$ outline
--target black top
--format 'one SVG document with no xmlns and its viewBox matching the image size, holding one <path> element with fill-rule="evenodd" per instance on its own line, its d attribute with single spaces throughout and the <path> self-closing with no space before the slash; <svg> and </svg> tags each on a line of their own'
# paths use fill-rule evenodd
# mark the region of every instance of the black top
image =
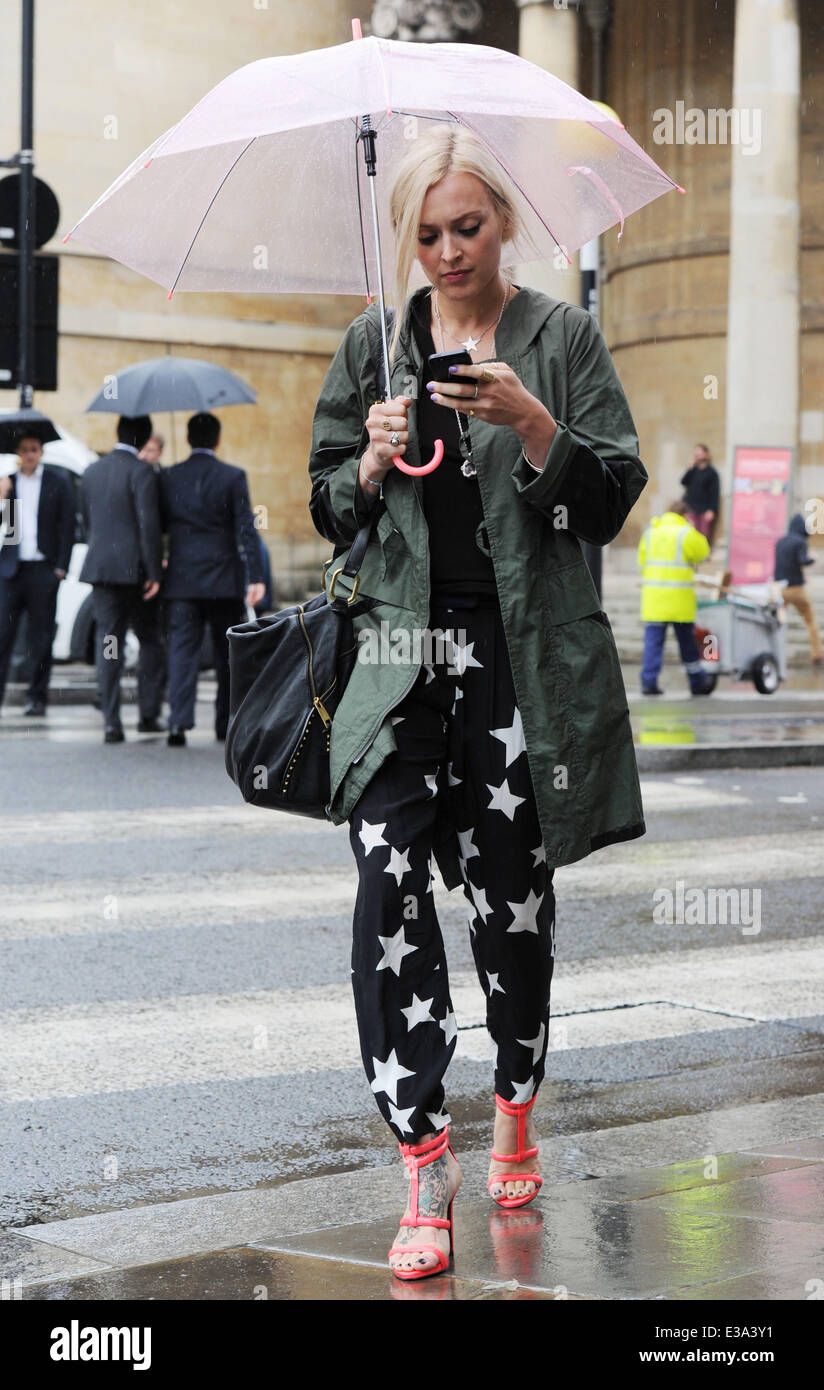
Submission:
<svg viewBox="0 0 824 1390">
<path fill-rule="evenodd" d="M 426 359 L 437 351 L 429 326 L 430 296 L 423 295 L 412 314 L 412 330 L 424 360 L 424 375 L 418 400 L 417 420 L 421 463 L 432 456 L 436 436 L 444 440 L 444 457 L 439 467 L 422 478 L 424 512 L 429 530 L 431 591 L 434 600 L 444 593 L 481 593 L 494 596 L 497 591 L 492 561 L 476 544 L 476 532 L 484 517 L 477 478 L 466 478 L 461 472 L 460 430 L 454 411 L 432 402 L 426 386 Z M 466 420 L 470 433 L 472 421 Z"/>
<path fill-rule="evenodd" d="M 802 568 L 814 562 L 814 558 L 808 555 L 806 522 L 803 514 L 797 513 L 791 520 L 787 534 L 777 541 L 775 549 L 775 568 L 774 579 L 785 580 L 789 586 L 799 587 L 806 583 Z"/>
<path fill-rule="evenodd" d="M 709 509 L 717 514 L 718 510 L 720 483 L 719 474 L 711 463 L 701 468 L 694 466 L 687 470 L 680 480 L 685 490 L 684 499 L 692 510 L 700 515 Z"/>
</svg>

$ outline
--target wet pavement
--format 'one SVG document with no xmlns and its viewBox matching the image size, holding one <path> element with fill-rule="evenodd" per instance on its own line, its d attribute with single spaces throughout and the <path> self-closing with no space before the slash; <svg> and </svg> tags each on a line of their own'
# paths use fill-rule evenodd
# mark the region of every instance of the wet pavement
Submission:
<svg viewBox="0 0 824 1390">
<path fill-rule="evenodd" d="M 18 1296 L 30 1300 L 458 1300 L 496 1299 L 683 1300 L 806 1300 L 824 1286 L 824 1134 L 729 1154 L 706 1154 L 671 1165 L 635 1168 L 609 1176 L 546 1183 L 534 1205 L 506 1213 L 486 1199 L 455 1200 L 455 1258 L 447 1274 L 416 1283 L 396 1281 L 386 1269 L 386 1253 L 397 1231 L 396 1216 L 384 1214 L 391 1187 L 400 1190 L 398 1173 L 384 1169 L 294 1184 L 301 1192 L 294 1203 L 279 1189 L 256 1191 L 258 1232 L 221 1248 L 148 1262 L 140 1243 L 154 1232 L 157 1254 L 176 1226 L 178 1240 L 187 1228 L 190 1245 L 210 1235 L 231 1241 L 233 1216 L 205 1198 L 22 1230 L 4 1237 L 3 1267 L 22 1282 Z M 339 1221 L 331 1223 L 330 1185 L 338 1187 Z M 369 1221 L 358 1219 L 365 1205 L 379 1208 Z M 86 1269 L 72 1277 L 71 1261 L 82 1264 L 86 1245 Z M 809 1108 L 822 1117 L 821 1096 Z M 266 1233 L 266 1217 L 278 1224 Z"/>
</svg>

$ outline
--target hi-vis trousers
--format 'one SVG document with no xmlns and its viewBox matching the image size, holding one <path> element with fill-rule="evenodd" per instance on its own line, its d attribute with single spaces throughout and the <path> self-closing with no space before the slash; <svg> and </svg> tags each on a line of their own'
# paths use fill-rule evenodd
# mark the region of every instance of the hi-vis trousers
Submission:
<svg viewBox="0 0 824 1390">
<path fill-rule="evenodd" d="M 430 653 L 409 693 L 391 714 L 398 746 L 365 789 L 349 819 L 350 837 L 360 873 L 353 925 L 352 977 L 363 1065 L 380 1111 L 398 1138 L 411 1143 L 448 1123 L 443 1078 L 455 1048 L 458 1024 L 451 1003 L 446 958 L 431 887 L 433 835 L 440 798 L 446 797 L 459 838 L 468 923 L 477 974 L 486 999 L 487 1028 L 497 1049 L 494 1086 L 503 1099 L 529 1101 L 543 1079 L 554 955 L 555 895 L 547 866 L 499 607 L 493 599 L 468 608 L 475 596 L 432 606 L 429 631 L 451 631 L 455 640 Z"/>
</svg>

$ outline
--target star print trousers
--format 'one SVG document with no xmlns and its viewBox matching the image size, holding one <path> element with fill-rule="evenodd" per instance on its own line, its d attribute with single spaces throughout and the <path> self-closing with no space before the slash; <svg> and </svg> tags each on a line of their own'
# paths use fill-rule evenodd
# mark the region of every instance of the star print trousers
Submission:
<svg viewBox="0 0 824 1390">
<path fill-rule="evenodd" d="M 392 713 L 397 746 L 367 786 L 349 818 L 351 842 L 360 874 L 353 926 L 352 977 L 363 1064 L 381 1113 L 397 1137 L 411 1143 L 447 1124 L 443 1078 L 455 1048 L 458 1025 L 452 1007 L 443 939 L 432 892 L 432 849 L 443 797 L 459 838 L 466 910 L 476 971 L 486 999 L 486 1023 L 497 1052 L 493 1086 L 505 1100 L 529 1100 L 543 1080 L 554 955 L 555 904 L 551 873 L 547 867 L 498 601 L 470 597 L 448 599 L 430 608 L 429 633 L 452 633 L 455 645 L 434 641 L 411 690 Z"/>
</svg>

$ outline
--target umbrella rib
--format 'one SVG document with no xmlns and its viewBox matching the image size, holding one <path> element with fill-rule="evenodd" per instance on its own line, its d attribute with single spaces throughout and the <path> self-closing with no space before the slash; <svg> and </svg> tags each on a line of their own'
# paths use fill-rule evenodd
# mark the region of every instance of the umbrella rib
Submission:
<svg viewBox="0 0 824 1390">
<path fill-rule="evenodd" d="M 249 148 L 255 143 L 257 137 L 252 137 L 238 155 L 221 180 L 202 216 L 174 280 L 173 284 L 169 291 L 169 299 L 171 297 L 205 221 L 208 214 L 227 180 Z"/>
<path fill-rule="evenodd" d="M 535 205 L 522 186 L 500 158 L 483 135 L 470 121 L 456 113 L 448 112 L 457 122 L 464 125 L 474 133 L 483 143 L 519 191 L 540 222 L 552 237 L 558 249 L 562 250 L 561 244 L 552 229 L 542 216 Z M 568 254 L 566 259 L 572 264 Z"/>
</svg>

